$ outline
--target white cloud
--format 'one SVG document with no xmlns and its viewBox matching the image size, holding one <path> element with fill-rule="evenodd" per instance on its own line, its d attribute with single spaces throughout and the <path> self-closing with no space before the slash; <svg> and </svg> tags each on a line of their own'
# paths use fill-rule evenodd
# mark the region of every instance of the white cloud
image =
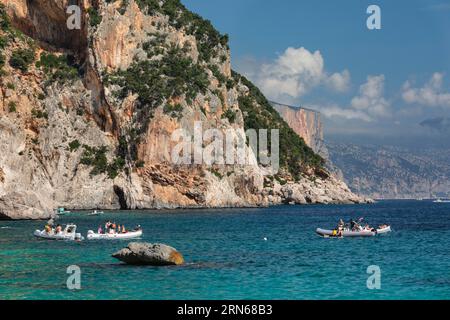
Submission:
<svg viewBox="0 0 450 320">
<path fill-rule="evenodd" d="M 436 72 L 432 76 L 428 82 L 421 88 L 413 88 L 410 82 L 408 81 L 403 85 L 403 89 L 402 96 L 403 100 L 409 104 L 416 103 L 420 105 L 432 107 L 443 107 L 450 108 L 450 92 L 445 92 L 443 89 L 443 74 Z"/>
<path fill-rule="evenodd" d="M 335 91 L 340 92 L 345 92 L 349 89 L 350 83 L 350 72 L 347 70 L 342 71 L 344 72 L 339 73 L 335 73 L 330 76 L 326 79 L 326 83 L 328 87 L 329 87 Z"/>
<path fill-rule="evenodd" d="M 367 122 L 371 122 L 372 120 L 370 116 L 369 116 L 365 113 L 361 111 L 352 109 L 350 108 L 343 108 L 336 105 L 331 105 L 333 106 L 320 107 L 316 108 L 320 110 L 322 114 L 329 118 L 338 117 L 350 120 L 362 120 Z"/>
<path fill-rule="evenodd" d="M 365 84 L 361 85 L 359 91 L 359 95 L 353 98 L 351 102 L 351 106 L 353 109 L 362 111 L 373 117 L 386 117 L 390 115 L 390 104 L 384 97 L 384 84 L 385 78 L 383 74 L 378 76 L 368 76 Z"/>
<path fill-rule="evenodd" d="M 352 99 L 349 107 L 344 108 L 336 105 L 317 107 L 325 116 L 329 118 L 338 117 L 350 120 L 356 119 L 371 122 L 377 119 L 388 117 L 391 115 L 390 104 L 384 97 L 384 84 L 385 78 L 383 74 L 378 76 L 367 76 L 367 82 L 361 85 L 359 89 L 359 94 Z"/>
<path fill-rule="evenodd" d="M 290 47 L 273 62 L 263 64 L 258 72 L 253 75 L 254 80 L 265 94 L 272 99 L 279 99 L 283 97 L 287 97 L 294 99 L 301 97 L 315 87 L 322 84 L 335 91 L 342 92 L 348 89 L 350 81 L 350 74 L 348 70 L 345 70 L 341 73 L 335 73 L 330 76 L 325 71 L 323 58 L 320 51 L 311 52 L 303 47 L 299 48 L 294 48 Z"/>
</svg>

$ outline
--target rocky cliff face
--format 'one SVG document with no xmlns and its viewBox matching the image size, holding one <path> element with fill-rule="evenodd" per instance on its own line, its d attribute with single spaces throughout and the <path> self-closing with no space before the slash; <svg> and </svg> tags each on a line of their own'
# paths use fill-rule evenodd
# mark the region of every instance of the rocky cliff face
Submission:
<svg viewBox="0 0 450 320">
<path fill-rule="evenodd" d="M 328 151 L 324 142 L 323 127 L 321 119 L 321 114 L 317 111 L 300 107 L 295 107 L 275 102 L 271 102 L 271 104 L 281 115 L 288 124 L 299 136 L 303 138 L 307 145 L 311 147 L 314 151 L 326 159 L 328 158 Z"/>
<path fill-rule="evenodd" d="M 252 206 L 284 203 L 346 203 L 364 201 L 321 168 L 320 159 L 301 141 L 288 139 L 292 133 L 285 123 L 276 117 L 258 90 L 231 70 L 227 37 L 219 34 L 208 22 L 189 12 L 176 0 L 157 1 L 149 0 L 83 0 L 75 1 L 81 10 L 80 29 L 69 30 L 67 26 L 67 8 L 74 1 L 62 0 L 0 0 L 0 157 L 0 217 L 18 219 L 47 218 L 56 206 L 76 209 L 155 208 Z M 197 122 L 205 129 L 230 130 L 240 133 L 253 124 L 281 128 L 281 171 L 276 175 L 267 175 L 267 169 L 255 163 L 246 165 L 203 164 L 189 165 L 174 164 L 170 155 L 176 144 L 172 137 L 177 128 L 193 134 Z M 257 155 L 247 146 L 246 153 L 256 159 Z"/>
</svg>

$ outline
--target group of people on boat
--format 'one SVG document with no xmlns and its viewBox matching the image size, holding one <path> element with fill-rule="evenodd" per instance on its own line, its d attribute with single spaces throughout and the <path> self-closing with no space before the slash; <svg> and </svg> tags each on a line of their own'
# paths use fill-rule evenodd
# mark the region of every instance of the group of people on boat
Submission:
<svg viewBox="0 0 450 320">
<path fill-rule="evenodd" d="M 50 235 L 51 234 L 61 234 L 63 231 L 63 227 L 59 224 L 57 224 L 55 228 L 53 219 L 50 219 L 47 223 L 44 228 L 45 232 Z"/>
<path fill-rule="evenodd" d="M 98 234 L 123 234 L 128 232 L 124 225 L 115 224 L 117 223 L 115 222 L 107 221 L 104 226 L 104 230 L 100 225 L 98 229 Z"/>
<path fill-rule="evenodd" d="M 342 236 L 344 231 L 346 230 L 356 232 L 365 231 L 369 231 L 376 232 L 376 229 L 372 227 L 368 224 L 367 223 L 363 226 L 362 224 L 363 218 L 361 218 L 356 221 L 352 219 L 351 219 L 346 223 L 341 219 L 340 219 L 336 228 L 333 233 L 333 235 L 338 236 L 336 237 Z"/>
</svg>

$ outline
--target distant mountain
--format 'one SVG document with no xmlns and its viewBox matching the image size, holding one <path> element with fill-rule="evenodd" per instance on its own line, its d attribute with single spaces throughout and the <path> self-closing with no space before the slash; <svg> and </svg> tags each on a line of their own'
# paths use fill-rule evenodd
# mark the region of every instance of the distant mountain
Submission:
<svg viewBox="0 0 450 320">
<path fill-rule="evenodd" d="M 327 143 L 332 163 L 342 170 L 345 181 L 354 192 L 377 199 L 396 199 L 442 197 L 450 197 L 450 149 L 439 149 L 415 150 L 395 147 L 364 146 L 339 143 Z"/>
<path fill-rule="evenodd" d="M 434 131 L 442 133 L 446 133 L 450 132 L 450 118 L 444 117 L 437 117 L 439 118 L 434 118 L 425 120 L 420 123 L 421 126 L 425 127 Z"/>
</svg>

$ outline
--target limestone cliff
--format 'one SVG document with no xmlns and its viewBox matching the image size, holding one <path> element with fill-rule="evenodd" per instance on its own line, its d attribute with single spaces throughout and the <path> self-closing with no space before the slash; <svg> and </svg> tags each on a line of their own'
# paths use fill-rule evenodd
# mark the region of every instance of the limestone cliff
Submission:
<svg viewBox="0 0 450 320">
<path fill-rule="evenodd" d="M 320 112 L 311 109 L 300 107 L 295 107 L 275 102 L 271 102 L 272 106 L 277 110 L 288 124 L 299 136 L 303 138 L 307 145 L 311 147 L 314 151 L 326 159 L 328 158 L 328 151 L 324 142 L 323 127 Z"/>
<path fill-rule="evenodd" d="M 209 22 L 190 12 L 177 0 L 116 0 L 0 0 L 0 175 L 0 218 L 28 219 L 48 217 L 57 206 L 75 209 L 103 208 L 108 209 L 255 206 L 283 203 L 347 203 L 364 201 L 323 170 L 323 161 L 301 140 L 297 139 L 284 121 L 275 114 L 261 93 L 242 77 L 232 72 L 227 37 L 217 32 Z M 171 136 L 178 128 L 193 134 L 196 122 L 201 122 L 203 129 L 217 129 L 220 133 L 232 129 L 240 134 L 251 125 L 258 125 L 262 128 L 280 128 L 281 171 L 276 175 L 267 175 L 267 169 L 255 163 L 244 165 L 175 165 L 169 155 L 175 144 Z M 69 29 L 67 7 L 75 3 L 81 10 L 80 28 Z M 250 146 L 245 148 L 250 157 L 257 158 Z"/>
</svg>

